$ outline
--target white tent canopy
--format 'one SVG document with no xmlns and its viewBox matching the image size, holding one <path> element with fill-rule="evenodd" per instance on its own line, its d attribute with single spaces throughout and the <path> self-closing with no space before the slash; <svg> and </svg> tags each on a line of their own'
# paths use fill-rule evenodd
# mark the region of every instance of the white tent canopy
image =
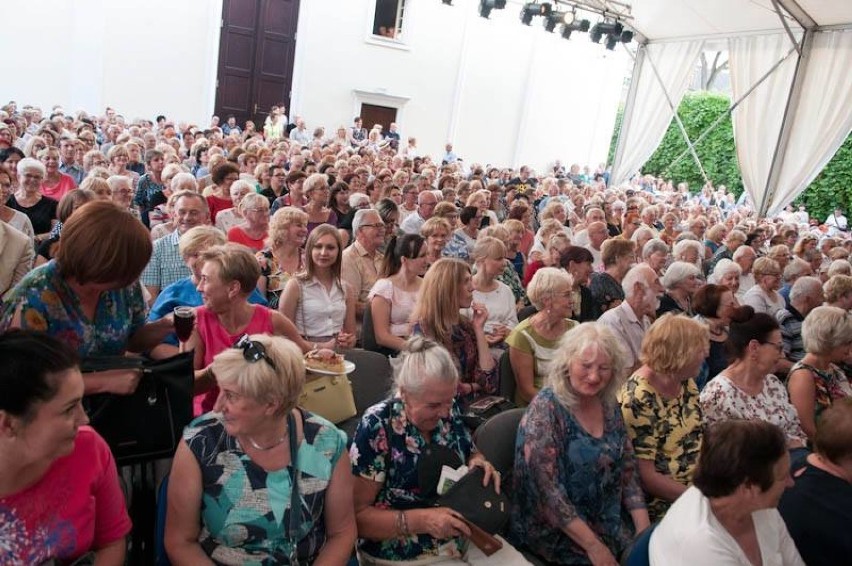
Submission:
<svg viewBox="0 0 852 566">
<path fill-rule="evenodd" d="M 852 131 L 852 0 L 633 0 L 629 23 L 640 40 L 613 168 L 612 182 L 620 183 L 635 175 L 659 144 L 681 100 L 699 54 L 706 47 L 723 45 L 730 53 L 730 68 L 734 101 L 742 101 L 732 111 L 735 141 L 744 185 L 760 215 L 774 214 L 782 209 L 809 185 Z M 582 3 L 622 14 L 625 5 L 609 0 L 586 0 Z"/>
</svg>

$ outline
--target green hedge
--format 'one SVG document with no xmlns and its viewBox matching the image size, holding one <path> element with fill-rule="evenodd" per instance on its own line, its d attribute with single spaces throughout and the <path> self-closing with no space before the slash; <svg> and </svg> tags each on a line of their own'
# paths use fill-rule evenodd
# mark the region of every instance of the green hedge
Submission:
<svg viewBox="0 0 852 566">
<path fill-rule="evenodd" d="M 851 135 L 821 173 L 797 201 L 805 204 L 810 212 L 822 219 L 839 203 L 848 212 L 852 198 L 852 137 Z M 728 115 L 695 149 L 709 178 L 717 185 L 725 185 L 737 195 L 741 194 L 743 187 L 735 151 L 731 119 Z M 698 191 L 704 184 L 700 171 L 689 153 L 672 166 L 672 161 L 687 148 L 676 123 L 673 119 L 661 144 L 641 170 L 677 182 L 687 181 L 692 192 Z M 691 140 L 697 139 L 730 105 L 729 97 L 716 93 L 704 92 L 690 92 L 685 95 L 678 109 L 678 113 Z M 609 156 L 612 163 L 623 114 L 623 107 L 618 113 Z"/>
</svg>

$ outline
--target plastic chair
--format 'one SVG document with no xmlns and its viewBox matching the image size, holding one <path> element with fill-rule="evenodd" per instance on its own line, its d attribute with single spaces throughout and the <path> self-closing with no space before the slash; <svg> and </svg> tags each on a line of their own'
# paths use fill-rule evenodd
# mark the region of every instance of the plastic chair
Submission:
<svg viewBox="0 0 852 566">
<path fill-rule="evenodd" d="M 474 443 L 486 458 L 502 474 L 506 474 L 513 469 L 516 439 L 518 427 L 525 411 L 522 407 L 505 411 L 496 415 L 477 428 L 474 435 Z"/>
<path fill-rule="evenodd" d="M 387 397 L 392 383 L 392 369 L 388 358 L 380 353 L 352 348 L 344 353 L 345 358 L 355 364 L 356 368 L 349 376 L 353 391 L 353 395 L 357 412 L 356 416 L 339 423 L 338 427 L 345 432 L 351 438 L 364 411 Z"/>
<path fill-rule="evenodd" d="M 169 480 L 169 473 L 163 477 L 157 493 L 156 510 L 155 538 L 154 543 L 154 562 L 155 566 L 170 566 L 171 564 L 165 550 L 164 541 L 165 526 L 167 506 L 167 496 Z"/>
<path fill-rule="evenodd" d="M 649 549 L 649 545 L 652 534 L 659 523 L 654 523 L 637 536 L 631 544 L 625 549 L 620 562 L 621 566 L 650 566 Z"/>
<path fill-rule="evenodd" d="M 518 318 L 519 322 L 521 322 L 539 311 L 533 306 L 529 305 L 524 307 L 520 310 L 518 314 Z"/>
<path fill-rule="evenodd" d="M 498 369 L 500 380 L 500 387 L 499 391 L 501 396 L 510 401 L 514 402 L 516 390 L 516 379 L 511 365 L 508 348 L 500 357 Z"/>
</svg>

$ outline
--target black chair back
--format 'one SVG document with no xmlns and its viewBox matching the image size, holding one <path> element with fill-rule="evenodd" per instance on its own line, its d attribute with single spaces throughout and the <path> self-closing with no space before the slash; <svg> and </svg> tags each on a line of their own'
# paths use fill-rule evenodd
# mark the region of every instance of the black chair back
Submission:
<svg viewBox="0 0 852 566">
<path fill-rule="evenodd" d="M 516 379 L 511 364 L 509 356 L 509 350 L 506 350 L 501 356 L 499 361 L 500 395 L 501 396 L 513 402 L 515 401 L 516 385 Z"/>
<path fill-rule="evenodd" d="M 364 311 L 361 329 L 361 346 L 366 350 L 379 353 L 385 356 L 395 356 L 398 352 L 380 345 L 376 341 L 371 311 L 371 306 L 368 302 Z"/>
<path fill-rule="evenodd" d="M 513 469 L 517 431 L 521 420 L 525 412 L 524 408 L 516 408 L 497 414 L 479 427 L 474 433 L 474 443 L 486 458 L 502 474 L 506 475 Z"/>
<path fill-rule="evenodd" d="M 355 364 L 356 368 L 349 376 L 357 412 L 356 416 L 336 425 L 351 438 L 363 413 L 370 407 L 388 397 L 392 384 L 393 372 L 388 358 L 380 353 L 358 349 L 351 349 L 344 353 L 345 358 Z"/>
</svg>

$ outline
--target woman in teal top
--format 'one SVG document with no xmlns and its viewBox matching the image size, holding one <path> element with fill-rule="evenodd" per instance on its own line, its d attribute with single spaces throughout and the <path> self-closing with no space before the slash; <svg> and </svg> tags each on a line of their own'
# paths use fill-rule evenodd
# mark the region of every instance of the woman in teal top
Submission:
<svg viewBox="0 0 852 566">
<path fill-rule="evenodd" d="M 165 541 L 166 549 L 172 564 L 212 564 L 271 565 L 301 563 L 346 564 L 353 550 L 356 534 L 352 494 L 352 479 L 344 434 L 324 419 L 295 407 L 304 383 L 305 371 L 301 353 L 293 343 L 283 338 L 255 335 L 243 337 L 236 346 L 217 355 L 211 367 L 221 391 L 213 411 L 196 419 L 187 428 L 174 460 L 169 487 Z M 294 486 L 299 504 L 298 514 L 293 517 Z M 296 454 L 295 466 L 290 456 Z"/>
</svg>

